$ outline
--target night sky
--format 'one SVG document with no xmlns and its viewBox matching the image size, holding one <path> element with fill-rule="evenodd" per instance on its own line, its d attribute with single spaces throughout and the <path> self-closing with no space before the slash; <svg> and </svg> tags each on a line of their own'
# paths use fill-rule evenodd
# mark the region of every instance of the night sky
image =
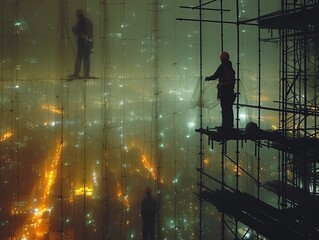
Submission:
<svg viewBox="0 0 319 240">
<path fill-rule="evenodd" d="M 141 239 L 141 227 L 140 206 L 146 186 L 150 186 L 159 204 L 159 215 L 156 230 L 161 239 L 198 239 L 199 223 L 199 201 L 194 193 L 198 192 L 199 136 L 194 130 L 199 127 L 199 109 L 198 105 L 200 85 L 200 22 L 176 19 L 199 19 L 199 11 L 179 6 L 198 6 L 198 1 L 190 0 L 89 1 L 67 0 L 36 0 L 30 1 L 2 0 L 0 8 L 1 89 L 0 162 L 0 225 L 1 239 L 69 239 Z M 237 49 L 236 24 L 203 23 L 202 41 L 202 77 L 212 75 L 219 64 L 219 56 L 222 49 L 228 51 L 239 78 L 240 103 L 254 105 L 258 104 L 258 28 L 254 26 L 241 26 L 239 43 Z M 85 15 L 94 23 L 94 50 L 91 56 L 91 75 L 97 79 L 67 81 L 68 75 L 73 73 L 76 50 L 76 39 L 71 30 L 76 22 L 75 11 L 78 7 L 86 11 Z M 278 108 L 279 88 L 279 45 L 273 42 L 261 41 L 261 104 L 266 107 Z M 216 98 L 216 81 L 203 83 L 204 93 L 203 128 L 221 125 L 220 105 Z M 203 239 L 218 239 L 220 235 L 220 214 L 212 204 L 203 203 Z M 204 138 L 204 166 L 206 171 L 216 178 L 220 178 L 220 157 L 221 147 L 218 143 L 211 147 Z M 277 178 L 277 151 L 261 148 L 261 183 Z M 257 175 L 257 167 L 254 144 L 246 141 L 240 151 L 239 164 L 253 176 Z M 240 0 L 240 20 L 258 17 L 257 1 Z M 278 128 L 279 121 L 277 112 L 261 110 L 261 128 L 274 130 Z M 244 128 L 247 123 L 258 119 L 257 109 L 241 107 L 239 111 L 239 127 Z M 239 187 L 241 191 L 256 195 L 256 183 L 244 173 L 239 174 Z M 236 22 L 236 1 L 224 1 L 224 21 Z M 261 15 L 279 10 L 281 4 L 270 0 L 261 2 Z M 233 186 L 235 179 L 234 164 L 230 161 L 226 163 L 226 182 Z M 220 21 L 220 11 L 204 10 L 203 19 Z M 262 189 L 261 198 L 270 204 L 276 205 L 277 197 Z M 278 35 L 276 31 L 261 30 L 261 37 L 265 39 Z M 227 147 L 230 158 L 235 157 L 235 142 L 230 142 Z M 220 1 L 212 1 L 206 8 L 220 9 Z M 244 234 L 248 227 L 239 225 L 239 233 Z M 219 184 L 206 181 L 209 186 L 216 189 Z"/>
</svg>

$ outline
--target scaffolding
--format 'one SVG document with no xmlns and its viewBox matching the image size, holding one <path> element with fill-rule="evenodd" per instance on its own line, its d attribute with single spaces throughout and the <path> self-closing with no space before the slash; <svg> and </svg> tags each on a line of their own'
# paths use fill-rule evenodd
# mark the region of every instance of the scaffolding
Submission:
<svg viewBox="0 0 319 240">
<path fill-rule="evenodd" d="M 219 24 L 220 28 L 220 51 L 224 50 L 225 37 L 224 33 L 225 25 L 236 25 L 237 79 L 235 87 L 237 92 L 236 113 L 236 131 L 224 134 L 213 128 L 205 127 L 203 120 L 203 106 L 199 111 L 199 128 L 195 130 L 200 133 L 200 143 L 198 173 L 199 223 L 199 239 L 205 239 L 205 232 L 209 228 L 204 229 L 203 225 L 210 221 L 203 217 L 203 205 L 205 201 L 213 204 L 219 212 L 220 224 L 220 231 L 216 231 L 216 226 L 211 226 L 221 239 L 244 239 L 250 237 L 254 239 L 319 239 L 319 226 L 316 221 L 319 211 L 317 160 L 318 152 L 318 53 L 319 33 L 318 29 L 319 21 L 318 13 L 319 7 L 318 1 L 302 1 L 282 0 L 278 10 L 262 15 L 262 0 L 257 0 L 255 17 L 245 18 L 241 17 L 240 5 L 243 1 L 236 0 L 232 6 L 228 1 L 199 1 L 198 5 L 193 7 L 181 6 L 182 8 L 199 11 L 199 17 L 194 19 L 186 18 L 180 18 L 176 20 L 196 22 L 199 24 L 200 50 L 199 76 L 203 80 L 203 62 L 204 34 L 203 25 L 208 23 Z M 242 29 L 247 26 L 257 28 L 257 47 L 256 52 L 258 61 L 257 66 L 258 95 L 257 104 L 243 104 L 240 95 L 242 90 L 240 82 L 241 70 L 241 35 Z M 278 82 L 278 100 L 274 101 L 278 107 L 265 107 L 262 103 L 262 54 L 262 44 L 277 44 L 279 59 L 280 78 Z M 220 147 L 220 176 L 215 176 L 205 168 L 204 161 L 205 140 L 207 136 L 210 148 Z M 276 179 L 269 181 L 262 180 L 262 175 L 267 174 L 261 167 L 262 160 L 268 161 L 271 159 L 262 159 L 264 149 L 273 149 L 278 152 L 277 161 Z M 241 149 L 245 149 L 249 141 L 254 143 L 255 148 L 256 172 L 241 166 L 241 160 L 245 160 Z M 270 131 L 261 130 L 262 111 L 278 112 L 278 129 Z M 240 109 L 244 107 L 252 108 L 257 110 L 257 123 L 248 123 L 245 128 L 240 128 Z M 241 173 L 252 180 L 255 186 L 254 191 L 246 191 L 242 186 Z M 234 166 L 235 178 L 232 182 L 225 180 L 228 176 L 226 166 L 229 163 Z M 269 203 L 264 195 L 265 191 L 276 196 L 277 203 Z M 203 16 L 208 11 L 210 17 L 214 14 L 219 12 L 219 20 L 206 20 Z M 233 13 L 234 20 L 225 20 L 225 11 Z M 232 155 L 228 145 L 234 146 L 235 151 Z M 202 95 L 204 86 L 201 80 L 200 90 Z"/>
<path fill-rule="evenodd" d="M 26 1 L 10 0 L 0 2 L 1 8 L 1 62 L 0 66 L 1 84 L 0 189 L 3 194 L 0 208 L 1 236 L 8 239 L 22 238 L 28 235 L 37 239 L 38 229 L 42 228 L 43 238 L 58 239 L 118 239 L 137 238 L 141 237 L 140 204 L 145 186 L 151 185 L 158 204 L 156 234 L 158 239 L 318 239 L 318 187 L 317 164 L 318 148 L 318 1 L 235 0 L 192 0 L 197 6 L 183 6 L 177 11 L 176 3 L 187 4 L 182 0 L 177 1 L 151 0 L 134 2 L 112 0 L 82 1 L 37 1 L 31 5 Z M 217 55 L 224 50 L 230 52 L 236 71 L 236 131 L 226 134 L 208 126 L 220 116 L 216 111 L 199 108 L 198 118 L 199 126 L 194 132 L 197 116 L 188 102 L 196 77 L 202 96 L 207 85 L 202 81 L 207 71 L 208 55 Z M 74 11 L 81 6 L 94 24 L 94 72 L 101 80 L 67 81 L 66 76 L 72 73 L 76 46 L 70 30 L 75 19 Z M 179 19 L 190 24 L 185 28 L 179 28 L 182 24 L 174 19 L 182 11 L 195 18 Z M 271 68 L 264 62 L 269 47 L 275 52 Z M 253 98 L 246 102 L 245 83 L 254 86 Z M 242 114 L 247 111 L 255 114 L 246 114 L 256 122 L 247 125 Z M 274 95 L 265 94 L 265 84 L 272 84 Z M 280 74 L 275 79 L 267 69 L 277 69 Z M 32 228 L 39 219 L 47 226 Z M 253 58 L 253 70 L 247 63 L 247 56 Z M 247 52 L 242 47 L 253 43 Z M 273 127 L 269 124 L 274 118 L 277 124 Z M 55 173 L 55 181 L 49 179 Z M 266 96 L 272 101 L 264 102 Z M 197 136 L 200 144 L 198 153 Z"/>
</svg>

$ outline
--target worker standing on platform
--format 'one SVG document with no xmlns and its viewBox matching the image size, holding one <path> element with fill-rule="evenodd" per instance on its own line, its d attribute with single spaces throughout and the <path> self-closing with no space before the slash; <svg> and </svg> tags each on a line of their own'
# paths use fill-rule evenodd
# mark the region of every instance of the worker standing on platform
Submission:
<svg viewBox="0 0 319 240">
<path fill-rule="evenodd" d="M 156 207 L 156 203 L 155 199 L 151 196 L 152 191 L 150 187 L 146 187 L 148 188 L 145 188 L 145 197 L 142 202 L 141 207 L 141 216 L 143 221 L 142 238 L 144 240 L 154 240 L 155 238 L 155 223 Z"/>
<path fill-rule="evenodd" d="M 90 72 L 90 56 L 93 51 L 93 25 L 91 21 L 87 18 L 84 15 L 84 13 L 82 9 L 78 9 L 77 11 L 76 9 L 76 15 L 78 19 L 77 23 L 76 24 L 72 29 L 73 32 L 76 37 L 77 35 L 77 53 L 74 71 L 74 73 L 68 77 L 73 78 L 79 78 L 79 74 L 81 66 L 81 64 L 83 59 L 84 77 L 88 79 Z"/>
<path fill-rule="evenodd" d="M 234 91 L 235 79 L 235 72 L 230 61 L 230 57 L 228 52 L 222 52 L 220 56 L 221 64 L 213 75 L 205 78 L 205 81 L 207 81 L 219 79 L 217 87 L 218 89 L 217 99 L 221 102 L 222 116 L 222 125 L 220 129 L 223 132 L 227 132 L 232 131 L 233 127 L 234 127 L 233 123 L 234 119 L 232 106 L 236 98 Z"/>
</svg>

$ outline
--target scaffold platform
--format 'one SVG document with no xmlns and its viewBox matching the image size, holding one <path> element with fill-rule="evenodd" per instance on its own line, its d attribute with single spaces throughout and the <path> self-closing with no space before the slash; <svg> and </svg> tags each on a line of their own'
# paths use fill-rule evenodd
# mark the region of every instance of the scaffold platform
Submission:
<svg viewBox="0 0 319 240">
<path fill-rule="evenodd" d="M 195 131 L 208 136 L 208 140 L 211 141 L 215 141 L 219 142 L 231 140 L 251 140 L 255 141 L 260 140 L 269 140 L 267 141 L 279 140 L 283 138 L 279 132 L 260 130 L 262 129 L 256 129 L 253 131 L 248 131 L 245 129 L 233 129 L 229 131 L 219 131 L 219 128 L 208 128 L 203 128 L 195 129 Z"/>
<path fill-rule="evenodd" d="M 260 18 L 258 21 L 259 25 L 261 28 L 272 29 L 303 29 L 306 25 L 313 24 L 318 24 L 319 20 L 319 16 L 318 12 L 319 10 L 319 6 L 317 5 L 313 5 L 313 7 L 306 8 L 304 7 L 285 12 L 279 11 L 275 13 L 262 16 Z"/>
<path fill-rule="evenodd" d="M 266 237 L 270 239 L 280 240 L 285 239 L 304 240 L 302 239 L 319 239 L 319 232 L 312 215 L 309 214 L 311 207 L 307 207 L 308 211 L 302 207 L 298 207 L 282 210 L 274 207 L 246 193 L 238 192 L 240 191 L 220 190 L 218 189 L 214 191 L 210 190 L 203 191 L 200 195 L 201 198 L 215 205 L 218 210 L 228 215 L 233 217 L 256 231 Z M 306 232 L 304 220 L 310 221 L 307 225 L 307 230 Z"/>
<path fill-rule="evenodd" d="M 295 139 L 288 137 L 283 141 L 278 141 L 274 140 L 270 146 L 271 148 L 275 149 L 291 154 L 296 158 L 303 159 L 307 160 L 307 162 L 319 162 L 319 140 L 315 138 L 309 137 L 304 137 L 297 139 Z"/>
<path fill-rule="evenodd" d="M 287 183 L 282 183 L 281 181 L 275 180 L 273 181 L 268 182 L 262 186 L 269 191 L 276 193 L 278 196 L 285 197 L 288 201 L 293 202 L 299 205 L 303 205 L 305 202 L 309 205 L 314 206 L 314 211 L 316 208 L 317 215 L 318 217 L 319 211 L 319 198 L 318 193 L 315 194 L 307 191 L 304 189 L 302 189 Z M 317 226 L 319 229 L 319 223 L 318 221 Z"/>
</svg>

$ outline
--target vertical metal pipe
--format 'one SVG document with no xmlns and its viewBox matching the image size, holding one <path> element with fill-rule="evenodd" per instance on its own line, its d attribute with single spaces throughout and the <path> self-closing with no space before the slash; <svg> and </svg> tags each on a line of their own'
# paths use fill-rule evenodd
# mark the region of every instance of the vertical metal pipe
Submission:
<svg viewBox="0 0 319 240">
<path fill-rule="evenodd" d="M 202 83 L 203 75 L 203 32 L 202 11 L 202 0 L 199 0 L 199 7 L 200 5 L 199 12 L 199 16 L 200 22 L 199 20 L 200 34 L 200 40 L 199 38 L 200 44 L 200 49 L 199 54 L 200 62 L 199 66 L 200 76 L 200 95 L 202 98 L 203 88 L 203 81 Z M 203 169 L 203 154 L 204 156 L 203 149 L 204 145 L 203 144 L 203 137 L 204 137 L 202 133 L 200 133 L 200 142 L 199 163 L 200 167 L 199 186 L 199 194 L 201 197 L 202 193 L 203 175 L 202 171 Z M 203 230 L 202 228 L 203 206 L 203 198 L 202 200 L 200 196 L 199 203 L 199 240 L 203 239 L 202 238 L 202 234 Z M 202 104 L 199 109 L 199 115 L 200 129 L 203 129 L 203 109 Z"/>
<path fill-rule="evenodd" d="M 67 66 L 67 56 L 65 59 L 65 52 L 69 49 L 64 47 L 64 43 L 66 38 L 68 38 L 68 0 L 61 0 L 60 3 L 60 11 L 61 15 L 60 18 L 61 48 L 61 77 L 63 80 L 64 69 L 66 64 Z M 59 194 L 60 208 L 60 230 L 59 228 L 60 239 L 63 239 L 64 229 L 64 222 L 63 201 L 63 151 L 61 151 L 60 162 L 59 171 L 60 169 L 60 190 Z M 61 143 L 63 147 L 64 135 L 64 112 L 65 114 L 64 107 L 64 94 L 62 90 L 61 99 L 61 105 L 62 113 L 61 118 L 60 141 L 59 145 Z M 63 83 L 62 83 L 60 88 L 64 89 Z"/>
<path fill-rule="evenodd" d="M 258 126 L 260 129 L 261 119 L 261 75 L 261 30 L 259 25 L 258 28 Z M 257 143 L 257 165 L 258 163 L 257 170 L 257 197 L 259 200 L 260 196 L 260 159 L 260 140 L 258 140 Z M 261 15 L 260 8 L 260 0 L 258 0 L 258 17 L 259 19 Z"/>
<path fill-rule="evenodd" d="M 102 239 L 107 239 L 109 227 L 108 217 L 109 211 L 109 205 L 108 192 L 109 188 L 108 173 L 109 169 L 108 164 L 109 159 L 108 158 L 108 139 L 107 118 L 110 114 L 109 110 L 110 108 L 110 100 L 109 94 L 106 94 L 109 90 L 107 82 L 107 54 L 108 50 L 107 45 L 108 20 L 107 4 L 107 0 L 100 0 L 101 16 L 101 60 L 102 58 L 101 65 L 102 86 L 103 106 L 103 115 L 102 113 L 103 121 L 103 136 L 102 134 L 103 142 L 102 151 L 101 156 L 103 164 L 101 164 L 102 186 L 102 209 L 101 213 L 102 223 L 102 232 L 101 230 Z"/>
<path fill-rule="evenodd" d="M 236 127 L 238 130 L 239 126 L 239 108 L 240 92 L 239 94 L 240 88 L 240 27 L 239 20 L 240 22 L 239 15 L 240 11 L 239 6 L 239 0 L 236 0 L 236 22 L 237 20 L 236 29 L 236 97 Z M 240 144 L 239 140 L 236 140 L 236 190 L 239 190 L 239 162 Z M 238 239 L 238 222 L 236 218 L 235 225 L 235 239 Z"/>
</svg>

